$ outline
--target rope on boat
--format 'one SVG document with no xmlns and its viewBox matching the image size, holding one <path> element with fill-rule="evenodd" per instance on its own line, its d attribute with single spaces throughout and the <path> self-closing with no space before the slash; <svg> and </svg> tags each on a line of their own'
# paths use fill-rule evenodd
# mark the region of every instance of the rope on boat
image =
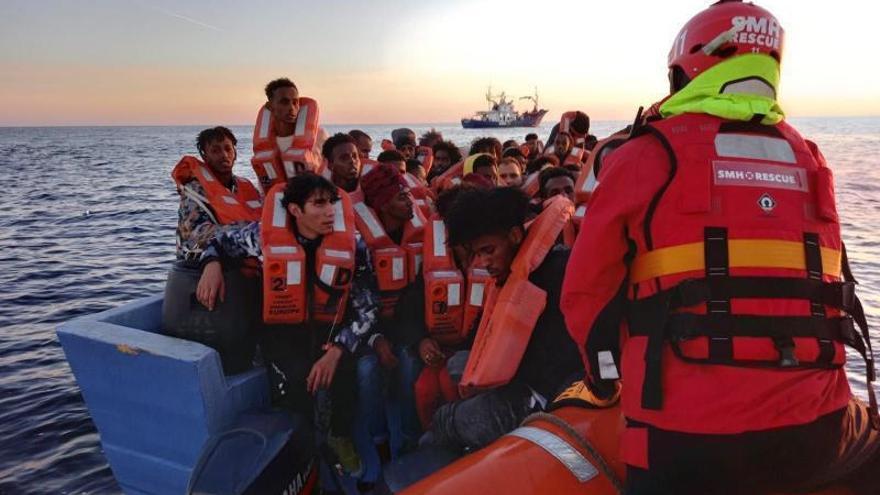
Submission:
<svg viewBox="0 0 880 495">
<path fill-rule="evenodd" d="M 560 417 L 544 412 L 535 412 L 526 417 L 521 424 L 522 427 L 537 421 L 544 421 L 554 425 L 562 430 L 582 448 L 592 456 L 601 472 L 607 477 L 615 489 L 616 493 L 620 495 L 624 492 L 623 483 L 594 446 L 590 443 L 588 439 L 578 433 L 570 424 Z"/>
</svg>

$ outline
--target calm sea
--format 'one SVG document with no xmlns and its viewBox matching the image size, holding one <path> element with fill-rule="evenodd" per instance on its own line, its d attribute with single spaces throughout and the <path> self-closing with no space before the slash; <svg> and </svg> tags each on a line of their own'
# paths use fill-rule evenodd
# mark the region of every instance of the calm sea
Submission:
<svg viewBox="0 0 880 495">
<path fill-rule="evenodd" d="M 194 141 L 200 126 L 186 127 L 118 127 L 0 128 L 0 170 L 10 186 L 0 205 L 0 480 L 0 493 L 114 493 L 119 491 L 101 451 L 97 433 L 54 333 L 55 326 L 76 316 L 101 311 L 162 290 L 166 271 L 174 256 L 177 198 L 169 172 L 183 153 L 195 153 Z M 877 234 L 880 218 L 880 118 L 851 119 L 793 119 L 793 124 L 819 144 L 835 174 L 844 235 L 856 277 L 862 281 L 861 296 L 875 324 L 880 313 L 880 241 Z M 491 132 L 440 125 L 435 128 L 462 147 L 482 134 L 522 140 L 527 129 Z M 252 127 L 239 125 L 232 129 L 239 138 L 237 172 L 253 179 L 249 164 Z M 863 365 L 851 355 L 851 376 L 855 393 L 864 394 Z M 623 126 L 623 122 L 595 122 L 592 130 L 599 138 Z M 397 126 L 358 126 L 379 141 Z M 409 124 L 419 135 L 432 126 Z M 327 126 L 330 132 L 351 130 L 352 126 Z M 550 127 L 543 125 L 538 134 L 545 140 Z"/>
</svg>

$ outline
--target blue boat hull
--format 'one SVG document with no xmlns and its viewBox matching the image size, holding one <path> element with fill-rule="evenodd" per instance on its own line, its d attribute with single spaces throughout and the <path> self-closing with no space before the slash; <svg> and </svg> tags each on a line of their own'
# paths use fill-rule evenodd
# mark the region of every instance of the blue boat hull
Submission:
<svg viewBox="0 0 880 495">
<path fill-rule="evenodd" d="M 310 427 L 304 420 L 270 409 L 266 369 L 258 368 L 225 377 L 217 352 L 206 346 L 160 334 L 162 297 L 156 296 L 134 301 L 116 309 L 76 319 L 59 326 L 57 334 L 100 436 L 103 450 L 122 491 L 129 494 L 222 493 L 227 494 L 258 493 L 297 493 L 305 484 L 314 483 L 316 469 Z"/>
</svg>

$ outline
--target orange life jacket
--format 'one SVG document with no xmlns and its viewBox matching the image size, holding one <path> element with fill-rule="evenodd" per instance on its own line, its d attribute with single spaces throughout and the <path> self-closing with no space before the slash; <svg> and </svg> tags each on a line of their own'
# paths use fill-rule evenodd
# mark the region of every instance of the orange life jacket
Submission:
<svg viewBox="0 0 880 495">
<path fill-rule="evenodd" d="M 588 134 L 579 133 L 572 129 L 571 125 L 578 112 L 576 111 L 567 111 L 561 115 L 557 133 L 568 133 L 572 138 L 572 147 L 585 147 L 585 141 Z"/>
<path fill-rule="evenodd" d="M 443 191 L 451 188 L 461 183 L 464 165 L 464 160 L 462 160 L 452 165 L 440 175 L 434 178 L 431 183 L 432 190 L 438 195 Z"/>
<path fill-rule="evenodd" d="M 416 151 L 416 157 L 425 169 L 425 174 L 429 173 L 433 165 L 433 151 L 431 147 L 425 146 L 419 146 Z"/>
<path fill-rule="evenodd" d="M 430 218 L 433 214 L 434 207 L 433 192 L 427 187 L 422 184 L 416 177 L 409 173 L 406 173 L 402 175 L 411 193 L 415 203 L 418 206 L 425 218 Z"/>
<path fill-rule="evenodd" d="M 430 335 L 443 345 L 454 345 L 466 340 L 471 329 L 483 306 L 485 288 L 491 279 L 485 270 L 477 268 L 468 268 L 466 280 L 455 263 L 451 251 L 446 245 L 446 226 L 439 217 L 433 216 L 424 232 L 423 263 L 424 291 L 426 326 Z"/>
<path fill-rule="evenodd" d="M 521 187 L 524 192 L 531 198 L 536 198 L 540 190 L 540 183 L 539 178 L 540 172 L 538 171 L 530 174 L 526 177 Z"/>
<path fill-rule="evenodd" d="M 317 102 L 313 99 L 305 97 L 299 97 L 300 105 L 292 142 L 289 149 L 279 151 L 274 128 L 274 120 L 269 109 L 265 105 L 261 107 L 257 115 L 253 138 L 253 156 L 251 163 L 264 191 L 268 190 L 276 184 L 284 184 L 290 178 L 304 170 L 318 170 L 323 159 L 314 151 L 319 129 L 319 110 Z"/>
<path fill-rule="evenodd" d="M 580 146 L 574 146 L 566 156 L 561 165 L 572 165 L 570 164 L 581 166 L 587 161 L 591 153 L 587 150 Z"/>
<path fill-rule="evenodd" d="M 186 184 L 193 180 L 198 180 L 206 194 L 205 200 L 207 204 L 205 205 L 217 224 L 224 225 L 242 221 L 259 221 L 262 209 L 262 202 L 259 192 L 250 181 L 245 178 L 234 176 L 236 193 L 233 193 L 219 181 L 209 167 L 200 160 L 192 156 L 184 156 L 172 170 L 172 177 L 175 182 L 180 193 L 185 194 Z"/>
<path fill-rule="evenodd" d="M 278 324 L 298 324 L 310 321 L 337 324 L 341 322 L 345 312 L 356 261 L 355 226 L 353 209 L 348 195 L 339 189 L 340 200 L 335 203 L 336 213 L 333 233 L 323 237 L 315 255 L 315 266 L 308 266 L 306 252 L 297 240 L 292 227 L 291 217 L 281 203 L 285 186 L 280 184 L 273 187 L 267 195 L 261 223 L 261 239 L 263 258 L 263 319 L 265 323 Z"/>
<path fill-rule="evenodd" d="M 593 191 L 598 183 L 597 179 L 601 170 L 602 161 L 611 151 L 625 142 L 629 135 L 629 131 L 620 131 L 609 136 L 598 142 L 590 153 L 588 153 L 586 161 L 575 187 L 576 203 L 580 205 L 587 203 Z"/>
<path fill-rule="evenodd" d="M 426 220 L 417 206 L 413 203 L 413 218 L 405 223 L 401 244 L 396 244 L 386 232 L 377 214 L 362 200 L 353 204 L 357 228 L 372 253 L 373 264 L 379 287 L 382 316 L 388 318 L 393 316 L 394 308 L 404 288 L 414 281 L 421 267 L 423 233 Z"/>
<path fill-rule="evenodd" d="M 479 391 L 504 385 L 514 377 L 533 333 L 536 322 L 546 307 L 547 293 L 529 281 L 529 275 L 541 264 L 572 215 L 574 208 L 569 200 L 559 195 L 548 200 L 543 211 L 528 227 L 525 238 L 512 262 L 510 275 L 502 287 L 498 288 L 492 281 L 487 288 L 486 304 L 460 385 L 462 396 L 471 396 Z"/>
</svg>

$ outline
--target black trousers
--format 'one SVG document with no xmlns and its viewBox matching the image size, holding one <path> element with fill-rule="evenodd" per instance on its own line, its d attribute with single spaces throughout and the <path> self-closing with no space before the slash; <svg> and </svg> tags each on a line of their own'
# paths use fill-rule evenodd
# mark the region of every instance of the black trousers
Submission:
<svg viewBox="0 0 880 495">
<path fill-rule="evenodd" d="M 854 399 L 844 408 L 821 417 L 809 424 L 736 435 L 698 435 L 667 431 L 648 426 L 648 470 L 628 466 L 626 495 L 716 495 L 755 495 L 776 492 L 804 492 L 818 489 L 833 483 L 845 483 L 860 494 L 880 494 L 880 432 L 871 429 L 866 405 Z"/>
<path fill-rule="evenodd" d="M 346 351 L 340 360 L 328 393 L 314 396 L 307 391 L 306 380 L 313 365 L 325 352 L 320 348 L 323 341 L 305 329 L 280 326 L 263 328 L 260 345 L 267 368 L 273 405 L 302 415 L 316 423 L 319 432 L 329 427 L 330 432 L 337 436 L 351 437 L 356 403 L 356 359 Z M 321 402 L 316 418 L 316 402 L 319 398 Z"/>
</svg>

